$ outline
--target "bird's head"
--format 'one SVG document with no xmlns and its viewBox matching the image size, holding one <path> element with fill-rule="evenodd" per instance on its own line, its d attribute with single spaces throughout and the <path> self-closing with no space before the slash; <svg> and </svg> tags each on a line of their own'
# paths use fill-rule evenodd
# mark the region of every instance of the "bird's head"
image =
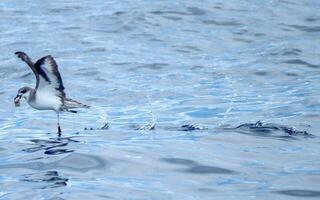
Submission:
<svg viewBox="0 0 320 200">
<path fill-rule="evenodd" d="M 15 98 L 14 97 L 14 102 L 16 107 L 20 106 L 20 101 L 23 96 L 24 99 L 28 99 L 32 90 L 32 88 L 28 87 L 23 87 L 19 89 L 17 94 Z"/>
</svg>

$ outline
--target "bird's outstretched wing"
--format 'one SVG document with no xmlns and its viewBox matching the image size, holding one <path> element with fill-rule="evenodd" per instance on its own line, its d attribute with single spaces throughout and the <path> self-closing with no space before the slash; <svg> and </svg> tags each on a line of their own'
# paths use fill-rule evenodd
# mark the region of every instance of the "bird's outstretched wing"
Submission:
<svg viewBox="0 0 320 200">
<path fill-rule="evenodd" d="M 35 87 L 37 90 L 39 83 L 39 74 L 37 70 L 34 65 L 34 64 L 31 59 L 26 53 L 19 51 L 14 53 L 16 54 L 15 55 L 23 61 L 30 67 L 34 74 L 36 78 L 36 87 Z"/>
<path fill-rule="evenodd" d="M 36 78 L 36 85 L 35 90 L 37 90 L 41 92 L 54 92 L 54 94 L 60 97 L 64 98 L 65 96 L 64 88 L 60 73 L 59 73 L 57 64 L 51 55 L 46 56 L 40 59 L 35 63 L 33 63 L 31 59 L 26 53 L 19 51 L 14 53 L 16 54 L 15 55 L 23 61 L 30 67 L 34 74 Z"/>
<path fill-rule="evenodd" d="M 56 95 L 64 98 L 65 96 L 64 88 L 61 76 L 58 70 L 58 67 L 55 61 L 51 55 L 48 55 L 38 60 L 34 65 L 35 70 L 36 70 L 39 75 L 39 78 L 37 90 L 41 92 L 42 91 L 53 91 Z"/>
</svg>

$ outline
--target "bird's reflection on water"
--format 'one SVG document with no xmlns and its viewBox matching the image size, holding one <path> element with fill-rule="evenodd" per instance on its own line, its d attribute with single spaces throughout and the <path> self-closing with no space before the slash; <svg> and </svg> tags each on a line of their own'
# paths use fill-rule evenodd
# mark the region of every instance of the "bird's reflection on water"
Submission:
<svg viewBox="0 0 320 200">
<path fill-rule="evenodd" d="M 99 156 L 90 154 L 90 155 L 79 152 L 76 152 L 75 143 L 80 144 L 80 141 L 75 138 L 80 136 L 74 136 L 75 134 L 70 135 L 72 136 L 62 137 L 59 135 L 46 139 L 33 139 L 29 140 L 32 146 L 30 147 L 21 149 L 24 154 L 24 158 L 32 157 L 33 158 L 10 164 L 6 164 L 0 165 L 0 170 L 22 169 L 28 173 L 24 172 L 18 175 L 16 175 L 21 182 L 29 185 L 34 189 L 40 189 L 55 188 L 67 186 L 70 179 L 69 174 L 76 173 L 81 174 L 85 172 L 96 171 L 104 171 L 107 165 L 107 161 Z"/>
<path fill-rule="evenodd" d="M 21 179 L 21 181 L 33 183 L 38 183 L 42 185 L 40 186 L 42 189 L 51 188 L 62 187 L 67 186 L 67 183 L 69 179 L 60 175 L 58 171 L 47 171 L 45 172 L 33 173 L 24 175 L 24 178 Z"/>
<path fill-rule="evenodd" d="M 32 147 L 26 148 L 21 151 L 23 151 L 33 153 L 31 152 L 36 152 L 42 150 L 44 151 L 44 154 L 53 155 L 68 153 L 75 151 L 71 149 L 68 149 L 67 147 L 70 142 L 79 142 L 79 141 L 74 139 L 75 137 L 76 136 L 66 137 L 62 137 L 61 134 L 58 134 L 57 137 L 46 139 L 31 139 L 30 142 L 32 142 Z"/>
<path fill-rule="evenodd" d="M 29 153 L 34 153 L 42 150 L 44 154 L 49 155 L 53 155 L 64 154 L 74 152 L 73 149 L 68 148 L 69 143 L 73 142 L 78 143 L 79 141 L 75 139 L 74 140 L 75 136 L 66 137 L 62 137 L 61 132 L 57 136 L 47 139 L 34 139 L 28 140 L 32 143 L 32 147 L 22 149 L 22 151 Z M 36 184 L 40 184 L 40 189 L 53 188 L 62 187 L 67 186 L 68 178 L 61 175 L 58 170 L 49 170 L 47 171 L 42 171 L 34 173 L 25 174 L 21 180 L 22 181 Z M 42 159 L 45 157 L 40 157 L 32 160 Z"/>
</svg>

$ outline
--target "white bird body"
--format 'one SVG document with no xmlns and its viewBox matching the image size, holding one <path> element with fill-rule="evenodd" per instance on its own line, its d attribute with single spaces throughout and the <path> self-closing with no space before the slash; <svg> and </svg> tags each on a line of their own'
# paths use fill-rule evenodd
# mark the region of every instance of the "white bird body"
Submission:
<svg viewBox="0 0 320 200">
<path fill-rule="evenodd" d="M 35 94 L 35 101 L 30 100 L 28 99 L 27 101 L 30 106 L 36 109 L 41 110 L 53 110 L 57 112 L 59 112 L 61 107 L 62 107 L 63 103 L 61 102 L 61 98 L 60 98 L 49 92 L 38 90 Z"/>
</svg>

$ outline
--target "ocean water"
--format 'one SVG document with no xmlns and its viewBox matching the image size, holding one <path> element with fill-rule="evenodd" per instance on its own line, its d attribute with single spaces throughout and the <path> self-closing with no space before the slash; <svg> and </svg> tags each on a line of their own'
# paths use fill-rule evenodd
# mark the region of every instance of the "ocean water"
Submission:
<svg viewBox="0 0 320 200">
<path fill-rule="evenodd" d="M 243 1 L 193 0 L 161 1 L 133 0 L 129 1 L 99 0 L 16 1 L 2 0 L 0 4 L 0 109 L 0 199 L 49 199 L 53 200 L 72 199 L 198 199 L 320 199 L 320 193 L 320 44 L 320 1 L 279 0 Z M 64 82 L 67 96 L 91 105 L 91 109 L 61 115 L 62 135 L 56 134 L 56 114 L 51 111 L 40 111 L 32 109 L 23 100 L 21 107 L 15 108 L 12 100 L 21 86 L 35 86 L 35 79 L 30 69 L 13 54 L 17 51 L 25 51 L 34 61 L 50 53 L 56 60 Z"/>
</svg>

